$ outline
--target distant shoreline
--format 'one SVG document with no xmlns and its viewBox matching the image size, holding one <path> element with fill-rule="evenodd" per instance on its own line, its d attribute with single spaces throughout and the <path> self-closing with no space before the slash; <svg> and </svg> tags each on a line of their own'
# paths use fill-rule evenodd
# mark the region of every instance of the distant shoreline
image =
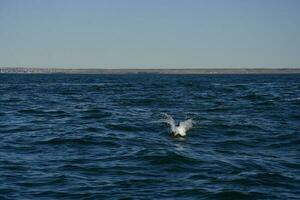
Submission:
<svg viewBox="0 0 300 200">
<path fill-rule="evenodd" d="M 177 69 L 173 68 L 167 69 L 166 68 L 160 69 L 150 69 L 152 68 L 144 69 L 100 69 L 92 68 L 88 69 L 70 68 L 34 68 L 12 67 L 2 67 L 0 70 L 0 74 L 11 74 L 9 73 L 18 74 L 77 74 L 145 74 L 204 74 L 300 74 L 300 68 L 240 68 L 218 68 L 210 69 L 206 68 L 192 69 L 193 68 L 185 69 Z"/>
</svg>

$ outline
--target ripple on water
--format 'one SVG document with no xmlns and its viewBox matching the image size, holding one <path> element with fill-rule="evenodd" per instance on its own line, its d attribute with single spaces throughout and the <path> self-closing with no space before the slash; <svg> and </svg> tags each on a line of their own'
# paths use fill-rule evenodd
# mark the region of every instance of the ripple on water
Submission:
<svg viewBox="0 0 300 200">
<path fill-rule="evenodd" d="M 102 109 L 92 108 L 94 109 L 89 109 L 81 112 L 81 118 L 84 119 L 99 119 L 106 118 L 112 116 L 112 113 L 104 110 Z"/>
</svg>

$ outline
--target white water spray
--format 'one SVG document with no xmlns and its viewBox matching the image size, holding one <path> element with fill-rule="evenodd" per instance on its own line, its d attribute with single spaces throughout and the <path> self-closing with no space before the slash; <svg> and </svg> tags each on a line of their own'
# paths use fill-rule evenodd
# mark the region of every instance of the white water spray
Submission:
<svg viewBox="0 0 300 200">
<path fill-rule="evenodd" d="M 165 123 L 169 124 L 171 129 L 172 134 L 175 136 L 186 136 L 186 132 L 191 128 L 192 128 L 194 121 L 191 119 L 186 120 L 179 123 L 179 126 L 176 126 L 175 120 L 169 115 L 164 113 L 165 119 L 161 120 Z"/>
</svg>

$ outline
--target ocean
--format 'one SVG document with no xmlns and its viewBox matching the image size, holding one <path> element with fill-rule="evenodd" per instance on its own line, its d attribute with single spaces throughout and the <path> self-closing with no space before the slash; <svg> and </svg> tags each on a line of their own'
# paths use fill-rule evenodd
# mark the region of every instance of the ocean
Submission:
<svg viewBox="0 0 300 200">
<path fill-rule="evenodd" d="M 73 74 L 0 74 L 0 199 L 181 199 L 300 199 L 300 74 L 282 75 L 259 74 L 255 75 L 219 75 L 171 75 L 149 74 L 97 75 Z M 161 121 L 165 114 L 172 116 L 177 122 L 192 119 L 194 124 L 185 137 L 172 137 L 169 126 Z"/>
</svg>

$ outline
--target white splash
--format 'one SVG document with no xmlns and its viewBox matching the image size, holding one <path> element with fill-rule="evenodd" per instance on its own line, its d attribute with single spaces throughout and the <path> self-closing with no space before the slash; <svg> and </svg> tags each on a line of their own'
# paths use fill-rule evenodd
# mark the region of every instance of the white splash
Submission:
<svg viewBox="0 0 300 200">
<path fill-rule="evenodd" d="M 194 123 L 192 119 L 189 119 L 185 121 L 179 123 L 179 126 L 176 126 L 175 120 L 169 115 L 164 113 L 165 119 L 162 120 L 162 121 L 170 125 L 171 131 L 174 136 L 186 136 L 186 132 L 191 128 L 192 128 L 193 124 Z"/>
</svg>

